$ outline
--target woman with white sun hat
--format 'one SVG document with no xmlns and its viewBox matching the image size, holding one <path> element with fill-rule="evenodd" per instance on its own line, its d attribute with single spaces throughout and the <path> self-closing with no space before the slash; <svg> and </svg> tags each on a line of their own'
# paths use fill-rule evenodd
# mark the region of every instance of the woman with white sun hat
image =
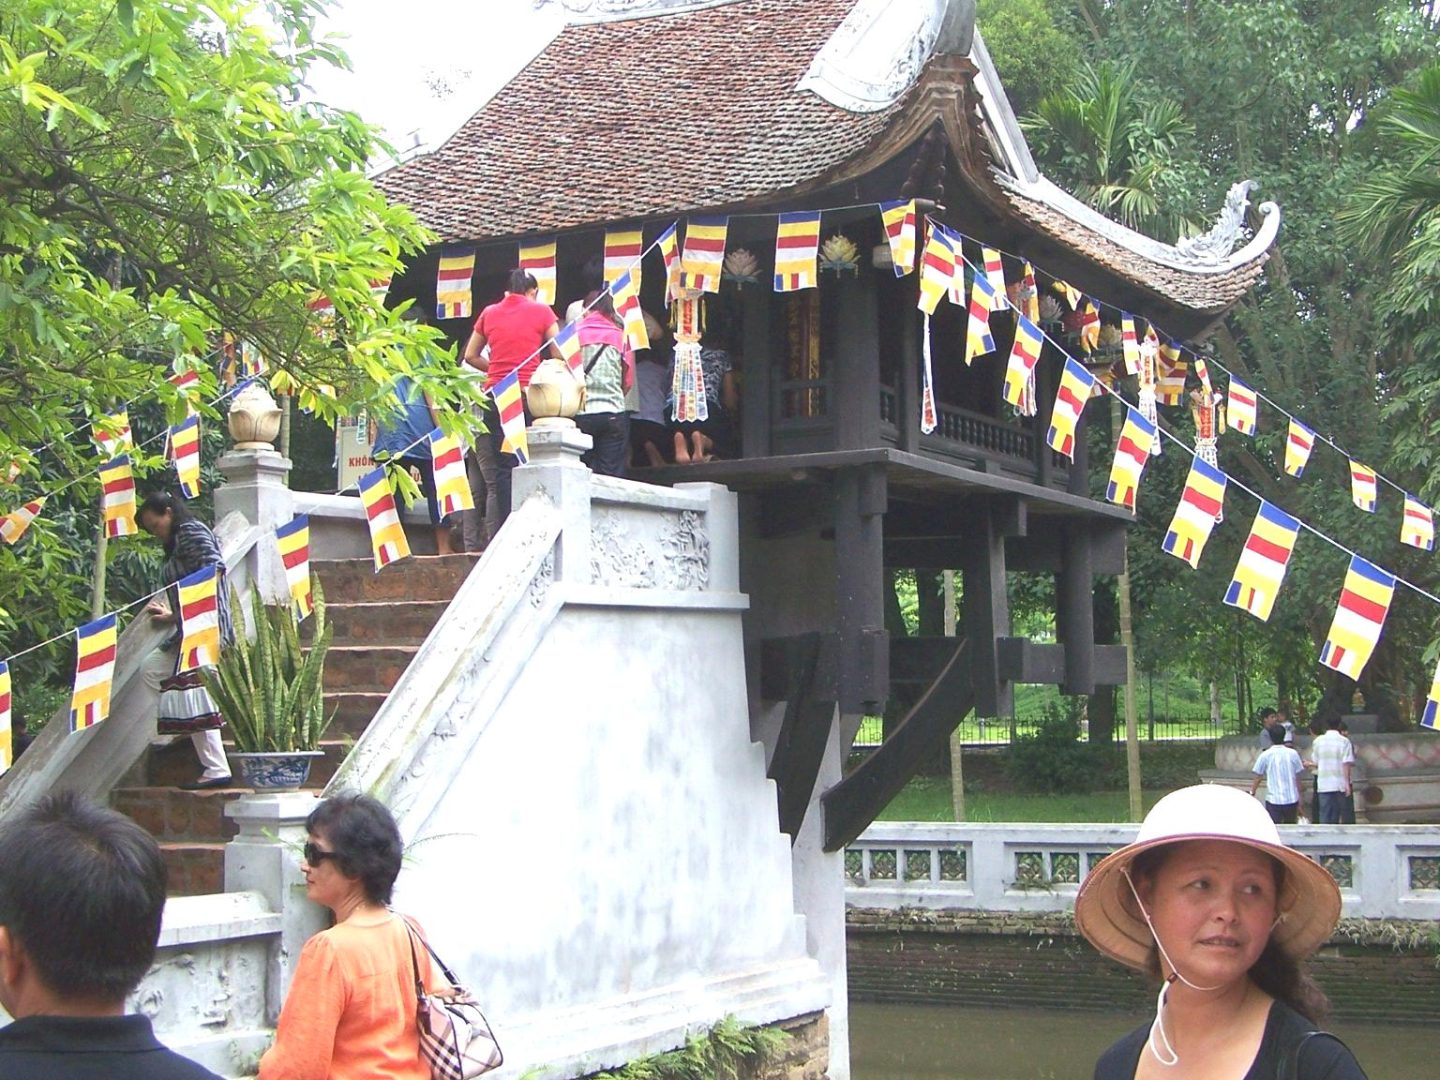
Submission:
<svg viewBox="0 0 1440 1080">
<path fill-rule="evenodd" d="M 1275 825 L 1258 802 L 1238 789 L 1203 784 L 1170 793 L 1152 808 L 1133 843 L 1109 855 L 1086 876 L 1076 901 L 1075 914 L 1078 929 L 1101 953 L 1162 980 L 1154 1020 L 1116 1042 L 1099 1058 L 1095 1080 L 1140 1080 L 1202 1077 L 1208 1080 L 1364 1080 L 1365 1073 L 1341 1041 L 1316 1030 L 1328 1011 L 1328 1000 L 1304 970 L 1302 961 L 1328 940 L 1340 917 L 1341 901 L 1337 886 L 1326 869 L 1282 843 Z"/>
</svg>

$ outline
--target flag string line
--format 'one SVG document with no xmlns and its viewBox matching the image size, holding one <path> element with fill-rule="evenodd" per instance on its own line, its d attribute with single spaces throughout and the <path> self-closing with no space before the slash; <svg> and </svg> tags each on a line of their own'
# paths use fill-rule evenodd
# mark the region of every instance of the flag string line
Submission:
<svg viewBox="0 0 1440 1080">
<path fill-rule="evenodd" d="M 1263 401 L 1286 418 L 1302 424 L 1319 440 L 1349 461 L 1359 460 L 1330 437 L 1304 423 L 1301 417 L 1283 407 L 1261 389 L 1251 386 L 1258 399 Z M 1142 314 L 1138 316 L 1165 335 L 1168 341 L 1194 360 L 1203 359 L 1207 365 L 1221 371 L 1228 380 L 1235 377 L 1233 371 L 1215 356 L 1203 356 L 1192 346 L 1172 335 L 1156 322 Z M 946 225 L 950 229 L 975 244 L 992 249 L 1012 259 L 1028 263 L 1037 271 L 1046 274 L 1054 283 L 1065 280 L 1024 256 L 990 244 L 979 238 L 961 233 Z M 1089 292 L 1081 294 L 1110 312 L 1124 316 L 1137 317 L 1136 313 L 1130 312 Z M 1403 496 L 1415 497 L 1407 488 L 1393 481 L 1378 470 L 1374 470 L 1377 479 Z M 919 269 L 918 264 L 923 245 L 917 246 L 917 273 Z M 974 271 L 975 265 L 966 257 L 965 261 Z M 935 219 L 926 214 L 927 220 L 933 223 Z"/>
</svg>

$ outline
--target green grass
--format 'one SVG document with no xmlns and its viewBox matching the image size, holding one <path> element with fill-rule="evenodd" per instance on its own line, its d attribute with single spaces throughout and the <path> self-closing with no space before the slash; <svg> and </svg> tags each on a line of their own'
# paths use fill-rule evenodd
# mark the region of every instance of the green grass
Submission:
<svg viewBox="0 0 1440 1080">
<path fill-rule="evenodd" d="M 1084 795 L 1053 795 L 966 791 L 966 818 L 976 822 L 1124 822 L 1129 820 L 1127 794 L 1123 792 L 1101 792 Z M 918 777 L 911 781 L 879 816 L 879 820 L 929 822 L 953 821 L 950 783 L 948 778 Z M 1147 811 L 1166 791 L 1148 790 L 1142 793 L 1144 806 Z"/>
</svg>

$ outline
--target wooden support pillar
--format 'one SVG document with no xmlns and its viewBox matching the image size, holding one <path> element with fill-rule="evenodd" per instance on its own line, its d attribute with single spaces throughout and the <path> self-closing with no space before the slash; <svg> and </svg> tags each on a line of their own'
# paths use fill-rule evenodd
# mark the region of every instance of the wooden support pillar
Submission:
<svg viewBox="0 0 1440 1080">
<path fill-rule="evenodd" d="M 924 331 L 923 321 L 917 311 L 906 310 L 901 314 L 898 346 L 899 360 L 897 371 L 896 406 L 897 445 L 900 450 L 913 453 L 918 451 L 919 439 L 919 406 L 921 345 L 920 336 Z"/>
<path fill-rule="evenodd" d="M 1089 695 L 1095 692 L 1095 627 L 1094 623 L 1092 542 L 1089 531 L 1083 524 L 1075 523 L 1066 528 L 1062 544 L 1061 568 L 1056 577 L 1057 638 L 1065 650 L 1064 680 L 1061 685 L 1062 693 L 1074 695 Z"/>
<path fill-rule="evenodd" d="M 1086 420 L 1083 412 L 1076 426 L 1072 463 L 1068 472 L 1067 490 L 1070 494 L 1088 497 L 1090 493 L 1088 451 Z"/>
<path fill-rule="evenodd" d="M 967 533 L 962 569 L 963 583 L 963 633 L 970 643 L 976 715 L 983 717 L 1005 716 L 1013 713 L 1013 686 L 1001 677 L 998 651 L 1000 638 L 1008 636 L 1010 631 L 1004 538 L 1007 530 L 1002 511 L 996 500 L 978 500 Z M 1011 531 L 1024 532 L 1012 522 Z"/>
<path fill-rule="evenodd" d="M 772 384 L 774 376 L 774 352 L 771 328 L 771 309 L 772 295 L 766 288 L 741 288 L 742 327 L 741 354 L 744 364 L 742 392 L 741 451 L 743 458 L 767 457 L 771 451 Z"/>
<path fill-rule="evenodd" d="M 1051 485 L 1054 468 L 1053 452 L 1046 439 L 1050 427 L 1058 381 L 1055 373 L 1056 369 L 1053 360 L 1056 354 L 1054 347 L 1046 343 L 1042 349 L 1042 355 L 1035 368 L 1035 388 L 1037 412 L 1034 418 L 1034 458 L 1037 470 L 1037 483 L 1043 486 Z"/>
<path fill-rule="evenodd" d="M 880 445 L 880 402 L 878 308 L 873 275 L 839 275 L 836 283 L 837 329 L 831 376 L 831 414 L 835 420 L 836 448 L 841 450 L 870 448 Z"/>
<path fill-rule="evenodd" d="M 888 695 L 888 636 L 884 626 L 883 518 L 887 502 L 887 486 L 883 466 L 868 466 L 838 472 L 835 484 L 836 620 L 840 638 L 839 700 L 842 713 L 880 712 Z"/>
</svg>

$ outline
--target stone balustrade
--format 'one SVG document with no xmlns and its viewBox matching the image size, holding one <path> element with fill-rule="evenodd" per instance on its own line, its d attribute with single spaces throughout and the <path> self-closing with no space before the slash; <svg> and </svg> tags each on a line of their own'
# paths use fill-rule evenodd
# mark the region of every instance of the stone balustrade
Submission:
<svg viewBox="0 0 1440 1080">
<path fill-rule="evenodd" d="M 1070 910 L 1084 874 L 1109 852 L 1131 841 L 1138 827 L 1126 824 L 881 823 L 873 825 L 846 850 L 847 904 L 853 908 L 1057 912 Z M 1420 920 L 1440 919 L 1440 828 L 1429 826 L 1282 826 L 1282 839 L 1328 868 L 1341 888 L 1345 917 Z"/>
</svg>

